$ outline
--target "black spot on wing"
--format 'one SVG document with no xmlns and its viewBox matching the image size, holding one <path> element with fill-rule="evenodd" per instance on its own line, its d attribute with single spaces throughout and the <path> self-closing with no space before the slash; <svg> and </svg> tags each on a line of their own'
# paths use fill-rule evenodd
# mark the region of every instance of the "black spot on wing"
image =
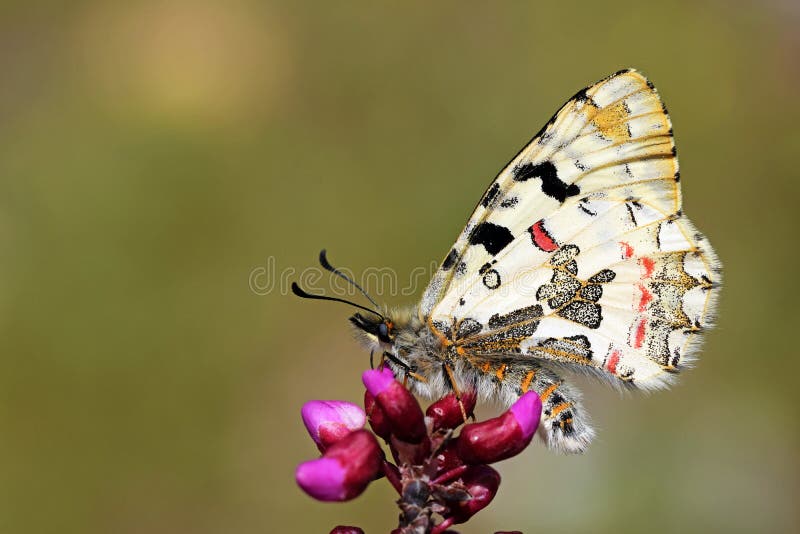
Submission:
<svg viewBox="0 0 800 534">
<path fill-rule="evenodd" d="M 491 269 L 484 273 L 482 281 L 485 286 L 489 289 L 497 289 L 501 284 L 501 278 L 497 270 Z"/>
<path fill-rule="evenodd" d="M 447 271 L 451 269 L 455 263 L 458 255 L 456 249 L 451 249 L 451 250 L 445 259 L 442 264 L 442 270 Z"/>
<path fill-rule="evenodd" d="M 541 305 L 536 304 L 528 307 L 518 309 L 503 315 L 495 314 L 490 318 L 488 324 L 490 328 L 495 329 L 500 328 L 514 324 L 539 318 L 543 316 L 543 310 Z"/>
<path fill-rule="evenodd" d="M 481 203 L 484 208 L 488 208 L 496 199 L 498 195 L 499 191 L 499 184 L 495 181 L 486 193 L 483 199 L 482 199 Z"/>
<path fill-rule="evenodd" d="M 513 236 L 508 228 L 488 222 L 482 222 L 470 233 L 469 243 L 472 245 L 482 244 L 490 255 L 495 255 L 505 248 L 513 240 Z"/>
<path fill-rule="evenodd" d="M 573 275 L 577 275 L 578 271 L 578 267 L 576 261 L 574 260 L 570 260 L 572 261 L 567 262 L 564 267 L 566 271 Z"/>
<path fill-rule="evenodd" d="M 505 199 L 500 203 L 500 207 L 503 208 L 509 208 L 513 207 L 519 202 L 519 198 L 517 197 L 511 197 Z"/>
<path fill-rule="evenodd" d="M 588 279 L 589 282 L 594 283 L 608 283 L 614 280 L 616 276 L 615 272 L 609 269 L 603 269 Z"/>
<path fill-rule="evenodd" d="M 596 304 L 589 302 L 575 300 L 566 305 L 557 312 L 559 316 L 592 329 L 598 329 L 602 320 L 601 308 Z"/>
<path fill-rule="evenodd" d="M 569 197 L 580 194 L 580 188 L 575 184 L 567 184 L 557 177 L 557 170 L 554 164 L 549 161 L 536 164 L 528 163 L 514 167 L 514 181 L 526 181 L 533 178 L 541 178 L 541 190 L 548 196 L 562 203 Z"/>
<path fill-rule="evenodd" d="M 470 318 L 466 318 L 461 321 L 456 336 L 457 339 L 462 339 L 470 336 L 474 334 L 479 332 L 482 328 L 482 323 Z"/>
<path fill-rule="evenodd" d="M 433 327 L 441 333 L 447 338 L 450 339 L 452 335 L 452 329 L 450 325 L 442 321 L 433 321 Z"/>
<path fill-rule="evenodd" d="M 603 289 L 601 285 L 593 284 L 588 284 L 579 291 L 579 296 L 585 300 L 592 302 L 597 302 L 601 298 L 603 293 Z"/>
</svg>

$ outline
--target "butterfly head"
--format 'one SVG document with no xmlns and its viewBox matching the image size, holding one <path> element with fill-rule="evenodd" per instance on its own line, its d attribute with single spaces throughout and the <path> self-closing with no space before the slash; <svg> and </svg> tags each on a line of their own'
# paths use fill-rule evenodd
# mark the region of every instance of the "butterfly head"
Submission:
<svg viewBox="0 0 800 534">
<path fill-rule="evenodd" d="M 348 319 L 356 327 L 358 332 L 365 336 L 370 345 L 393 345 L 396 335 L 394 323 L 389 318 L 382 316 L 370 314 L 365 316 L 360 313 L 356 313 Z"/>
<path fill-rule="evenodd" d="M 296 283 L 292 283 L 292 290 L 295 295 L 303 298 L 333 301 L 347 304 L 367 312 L 367 315 L 357 312 L 350 318 L 351 323 L 356 327 L 356 331 L 369 346 L 376 348 L 381 347 L 385 348 L 393 345 L 395 338 L 395 323 L 379 311 L 379 305 L 358 283 L 328 262 L 326 251 L 322 250 L 319 256 L 320 265 L 326 270 L 343 279 L 365 296 L 374 307 L 370 308 L 345 299 L 321 295 L 312 295 L 302 290 Z"/>
</svg>

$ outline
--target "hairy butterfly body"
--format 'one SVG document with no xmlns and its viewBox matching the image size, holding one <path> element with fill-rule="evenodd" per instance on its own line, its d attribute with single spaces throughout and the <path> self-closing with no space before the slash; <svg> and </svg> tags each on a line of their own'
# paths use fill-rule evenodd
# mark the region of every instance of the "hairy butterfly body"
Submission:
<svg viewBox="0 0 800 534">
<path fill-rule="evenodd" d="M 637 71 L 626 69 L 577 93 L 500 173 L 487 190 L 415 308 L 394 312 L 358 314 L 350 318 L 368 348 L 381 352 L 395 372 L 409 377 L 409 387 L 419 395 L 433 399 L 450 391 L 477 390 L 479 398 L 509 405 L 525 391 L 535 390 L 543 400 L 542 429 L 549 447 L 566 452 L 584 451 L 594 434 L 577 390 L 561 377 L 563 371 L 583 371 L 619 386 L 647 390 L 665 387 L 694 358 L 700 333 L 709 327 L 720 279 L 720 265 L 707 239 L 695 229 L 681 210 L 680 178 L 670 119 L 653 85 Z"/>
</svg>

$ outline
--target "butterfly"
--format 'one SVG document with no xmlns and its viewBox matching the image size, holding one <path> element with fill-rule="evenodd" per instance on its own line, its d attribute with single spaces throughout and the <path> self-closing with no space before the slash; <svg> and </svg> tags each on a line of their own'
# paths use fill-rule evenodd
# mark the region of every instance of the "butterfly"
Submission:
<svg viewBox="0 0 800 534">
<path fill-rule="evenodd" d="M 564 452 L 584 452 L 595 434 L 578 391 L 563 375 L 589 374 L 621 388 L 648 390 L 666 388 L 694 360 L 700 335 L 710 327 L 720 282 L 721 266 L 705 235 L 698 232 L 681 210 L 680 176 L 670 117 L 653 84 L 634 69 L 618 72 L 576 93 L 501 171 L 487 190 L 415 307 L 396 310 L 381 308 L 363 291 L 377 309 L 356 305 L 364 311 L 349 318 L 362 342 L 371 350 L 380 352 L 396 374 L 405 376 L 411 391 L 432 400 L 450 392 L 476 391 L 479 399 L 508 406 L 529 389 L 538 393 L 544 403 L 540 431 L 550 448 Z M 328 262 L 323 250 L 321 265 L 341 277 L 348 278 Z M 295 294 L 311 297 L 294 284 Z"/>
</svg>

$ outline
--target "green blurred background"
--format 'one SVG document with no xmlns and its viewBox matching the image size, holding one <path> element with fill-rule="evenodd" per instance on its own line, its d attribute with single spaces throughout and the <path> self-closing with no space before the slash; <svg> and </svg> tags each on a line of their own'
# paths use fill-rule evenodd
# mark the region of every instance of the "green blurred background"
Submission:
<svg viewBox="0 0 800 534">
<path fill-rule="evenodd" d="M 351 504 L 325 505 L 303 496 L 292 481 L 295 464 L 316 454 L 298 416 L 301 404 L 311 398 L 359 399 L 367 356 L 350 338 L 345 307 L 300 301 L 277 288 L 265 295 L 250 290 L 249 276 L 274 258 L 277 271 L 311 267 L 320 248 L 357 273 L 370 266 L 392 266 L 403 279 L 415 268 L 441 259 L 494 174 L 572 93 L 621 67 L 637 67 L 653 80 L 670 108 L 681 159 L 686 212 L 712 240 L 726 268 L 717 328 L 709 336 L 699 364 L 670 392 L 624 398 L 593 383 L 583 386 L 600 434 L 589 453 L 580 457 L 555 456 L 539 445 L 500 467 L 505 481 L 494 504 L 460 531 L 470 534 L 510 528 L 536 532 L 789 532 L 799 529 L 798 351 L 793 333 L 798 327 L 797 240 L 800 8 L 790 0 L 677 2 L 534 3 L 410 2 L 399 4 L 172 0 L 164 2 L 2 2 L 0 13 L 0 533 L 207 533 L 326 532 L 336 524 L 359 524 L 370 532 L 387 532 L 397 517 L 389 485 L 381 482 Z M 423 289 L 410 296 L 384 296 L 394 304 L 411 304 Z"/>
</svg>

